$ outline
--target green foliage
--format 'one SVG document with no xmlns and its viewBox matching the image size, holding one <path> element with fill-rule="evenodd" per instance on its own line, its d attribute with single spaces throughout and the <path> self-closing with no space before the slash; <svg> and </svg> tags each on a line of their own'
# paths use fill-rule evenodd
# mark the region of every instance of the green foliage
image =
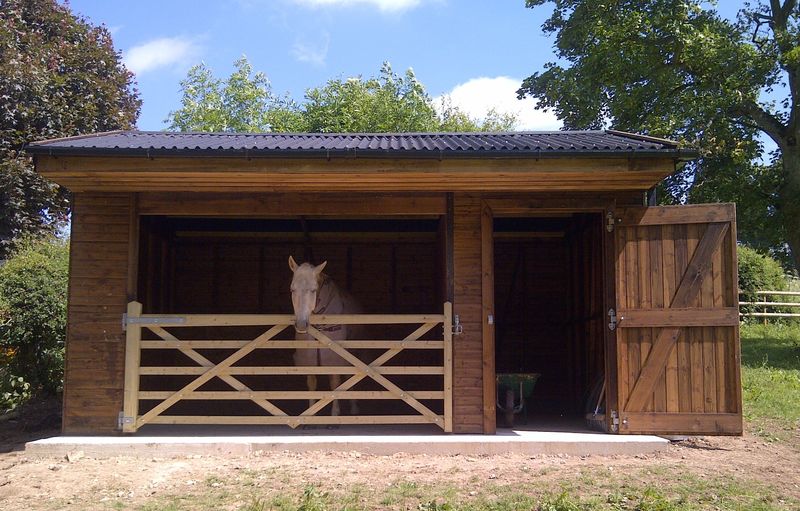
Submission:
<svg viewBox="0 0 800 511">
<path fill-rule="evenodd" d="M 309 89 L 306 93 L 305 116 L 308 123 L 308 132 L 368 132 L 435 131 L 438 125 L 438 120 L 432 104 L 423 86 L 416 78 L 412 70 L 408 69 L 403 77 L 395 74 L 388 63 L 384 63 L 381 69 L 379 78 L 355 78 L 329 80 L 325 86 Z"/>
<path fill-rule="evenodd" d="M 25 382 L 23 378 L 9 374 L 6 367 L 0 366 L 0 415 L 14 410 L 25 402 L 31 397 L 30 384 Z"/>
<path fill-rule="evenodd" d="M 114 48 L 107 28 L 94 26 L 84 19 L 73 15 L 68 7 L 55 0 L 2 0 L 0 4 L 0 143 L 0 230 L 0 259 L 8 253 L 14 241 L 27 233 L 53 232 L 66 222 L 69 204 L 67 191 L 43 179 L 33 171 L 31 158 L 20 152 L 25 143 L 37 140 L 134 127 L 141 103 L 133 84 L 133 75 L 122 65 L 120 56 Z"/>
<path fill-rule="evenodd" d="M 737 249 L 739 287 L 743 301 L 759 301 L 759 296 L 755 293 L 759 291 L 781 291 L 787 289 L 788 283 L 782 267 L 779 262 L 765 255 L 750 247 L 739 245 Z M 742 312 L 754 311 L 756 306 L 742 306 Z"/>
<path fill-rule="evenodd" d="M 192 68 L 181 84 L 183 95 L 180 108 L 170 113 L 166 122 L 169 130 L 219 132 L 231 131 L 248 132 L 420 132 L 443 131 L 498 131 L 512 129 L 517 119 L 512 115 L 489 112 L 484 120 L 474 120 L 446 99 L 438 110 L 422 84 L 410 69 L 403 75 L 396 74 L 388 63 L 383 64 L 378 77 L 333 78 L 324 85 L 307 89 L 302 105 L 287 96 L 274 96 L 267 76 L 260 72 L 254 73 L 246 57 L 236 60 L 234 73 L 226 80 L 216 78 L 210 69 L 201 64 Z"/>
<path fill-rule="evenodd" d="M 713 3 L 696 0 L 637 0 L 625 2 L 598 2 L 583 0 L 526 0 L 531 9 L 552 2 L 555 11 L 543 26 L 544 33 L 555 34 L 558 62 L 552 62 L 525 80 L 518 95 L 538 98 L 538 108 L 552 109 L 568 128 L 614 128 L 676 139 L 699 149 L 700 157 L 664 182 L 665 202 L 737 200 L 747 218 L 740 222 L 740 238 L 753 245 L 787 253 L 786 240 L 792 250 L 794 268 L 800 267 L 800 170 L 800 146 L 796 143 L 798 92 L 795 78 L 800 72 L 796 43 L 800 40 L 800 14 L 795 0 L 745 3 L 735 23 L 718 15 Z M 773 139 L 779 149 L 779 156 L 771 166 L 758 163 L 764 149 L 758 137 L 761 133 Z M 776 93 L 784 83 L 789 94 L 779 104 L 761 101 L 762 94 Z"/>
<path fill-rule="evenodd" d="M 234 63 L 235 71 L 225 80 L 217 78 L 205 64 L 196 65 L 189 70 L 186 78 L 180 82 L 182 91 L 181 108 L 170 113 L 165 122 L 169 123 L 168 130 L 175 131 L 222 132 L 247 132 L 290 131 L 297 130 L 301 125 L 298 109 L 290 99 L 275 96 L 272 92 L 270 82 L 262 72 L 253 73 L 252 66 L 244 55 Z"/>
<path fill-rule="evenodd" d="M 320 492 L 314 485 L 309 485 L 304 490 L 297 511 L 326 511 L 329 507 L 329 496 L 327 492 Z"/>
<path fill-rule="evenodd" d="M 31 384 L 31 392 L 49 394 L 58 392 L 63 384 L 63 363 L 66 328 L 66 314 L 68 267 L 68 246 L 64 241 L 52 239 L 28 239 L 21 242 L 12 256 L 0 269 L 0 353 L 6 359 L 4 365 L 7 376 L 21 377 Z"/>
</svg>

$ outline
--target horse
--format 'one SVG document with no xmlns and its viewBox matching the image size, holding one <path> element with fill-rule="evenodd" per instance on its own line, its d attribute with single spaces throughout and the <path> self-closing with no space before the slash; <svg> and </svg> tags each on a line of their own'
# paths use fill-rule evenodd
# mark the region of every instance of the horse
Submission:
<svg viewBox="0 0 800 511">
<path fill-rule="evenodd" d="M 288 261 L 293 274 L 291 289 L 292 302 L 295 316 L 295 340 L 310 340 L 315 339 L 308 332 L 310 314 L 356 314 L 362 312 L 360 305 L 350 294 L 338 287 L 330 277 L 323 273 L 327 261 L 315 266 L 309 263 L 297 264 L 291 255 Z M 295 366 L 331 366 L 346 365 L 345 360 L 330 349 L 318 349 L 298 348 L 293 355 Z M 335 342 L 354 337 L 354 325 L 326 325 L 316 327 Z M 342 375 L 332 374 L 329 379 L 332 391 L 340 385 Z M 316 390 L 317 384 L 316 375 L 307 375 L 307 386 L 310 391 Z M 341 413 L 337 399 L 332 402 L 332 415 L 337 416 Z M 350 400 L 350 410 L 352 415 L 358 415 L 358 407 L 355 400 Z M 313 406 L 315 400 L 311 399 L 308 406 Z"/>
</svg>

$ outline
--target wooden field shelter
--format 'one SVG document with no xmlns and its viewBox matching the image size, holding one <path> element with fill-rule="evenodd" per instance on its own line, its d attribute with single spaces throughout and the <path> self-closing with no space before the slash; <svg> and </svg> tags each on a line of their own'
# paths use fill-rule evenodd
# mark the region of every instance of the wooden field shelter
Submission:
<svg viewBox="0 0 800 511">
<path fill-rule="evenodd" d="M 517 133 L 309 134 L 172 133 L 127 131 L 43 141 L 27 145 L 41 175 L 73 191 L 70 273 L 63 426 L 64 434 L 111 434 L 153 424 L 431 424 L 445 432 L 493 434 L 505 421 L 498 409 L 497 374 L 539 375 L 518 419 L 520 427 L 540 427 L 555 419 L 582 422 L 588 413 L 609 433 L 740 434 L 742 429 L 735 209 L 732 204 L 647 207 L 648 191 L 697 155 L 671 141 L 612 131 Z M 300 261 L 327 262 L 326 273 L 363 305 L 363 314 L 311 316 L 312 340 L 294 341 L 288 256 Z M 330 348 L 342 357 L 344 366 L 299 368 L 291 362 L 294 349 Z M 335 342 L 329 332 L 343 324 L 365 324 L 365 337 Z M 357 415 L 330 416 L 330 402 L 355 399 L 361 406 Z M 342 385 L 329 389 L 326 373 L 342 374 Z M 319 375 L 316 391 L 306 388 L 306 375 Z"/>
</svg>

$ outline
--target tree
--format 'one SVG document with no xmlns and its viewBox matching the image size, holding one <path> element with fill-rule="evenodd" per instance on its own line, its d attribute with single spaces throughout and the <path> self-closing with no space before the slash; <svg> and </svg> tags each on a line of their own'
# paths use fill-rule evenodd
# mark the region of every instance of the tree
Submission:
<svg viewBox="0 0 800 511">
<path fill-rule="evenodd" d="M 556 36 L 556 55 L 565 65 L 552 62 L 525 80 L 517 94 L 539 98 L 538 108 L 552 108 L 567 128 L 613 128 L 678 139 L 700 149 L 700 158 L 666 181 L 663 187 L 673 201 L 738 199 L 758 214 L 739 233 L 746 238 L 768 237 L 773 249 L 779 251 L 787 240 L 794 268 L 800 268 L 800 160 L 798 107 L 800 79 L 799 14 L 796 0 L 746 3 L 735 22 L 724 18 L 706 2 L 695 0 L 634 0 L 626 2 L 598 2 L 579 0 L 527 0 L 527 7 L 535 8 L 552 1 L 555 10 L 542 29 Z M 763 165 L 758 162 L 764 150 L 760 135 L 771 138 L 779 148 L 772 164 Z M 765 225 L 775 225 L 770 231 L 757 230 Z M 764 99 L 779 95 L 780 101 Z"/>
<path fill-rule="evenodd" d="M 182 91 L 181 108 L 171 112 L 165 122 L 169 124 L 167 129 L 173 131 L 230 132 L 292 131 L 302 126 L 298 108 L 289 98 L 273 96 L 269 80 L 264 73 L 258 72 L 253 74 L 252 66 L 244 55 L 234 63 L 235 70 L 226 81 L 213 76 L 212 70 L 202 63 L 191 68 L 186 78 L 180 82 Z"/>
<path fill-rule="evenodd" d="M 24 234 L 57 230 L 66 220 L 69 206 L 67 190 L 44 180 L 33 171 L 31 158 L 21 152 L 23 145 L 30 141 L 134 127 L 141 103 L 133 84 L 133 75 L 122 65 L 120 56 L 114 49 L 110 34 L 106 28 L 94 26 L 54 0 L 1 0 L 0 5 L 0 206 L 0 260 L 6 255 L 14 241 Z"/>
<path fill-rule="evenodd" d="M 445 100 L 438 109 L 410 68 L 402 77 L 394 72 L 388 63 L 384 63 L 378 77 L 331 78 L 325 85 L 307 89 L 303 103 L 297 103 L 288 96 L 274 96 L 268 78 L 262 73 L 253 73 L 250 63 L 244 57 L 236 61 L 234 73 L 226 80 L 215 78 L 211 70 L 202 64 L 191 69 L 186 79 L 181 82 L 183 94 L 180 108 L 170 113 L 167 121 L 169 130 L 179 131 L 306 132 L 396 132 L 506 130 L 512 128 L 516 121 L 514 116 L 489 112 L 485 120 L 475 120 Z"/>
</svg>

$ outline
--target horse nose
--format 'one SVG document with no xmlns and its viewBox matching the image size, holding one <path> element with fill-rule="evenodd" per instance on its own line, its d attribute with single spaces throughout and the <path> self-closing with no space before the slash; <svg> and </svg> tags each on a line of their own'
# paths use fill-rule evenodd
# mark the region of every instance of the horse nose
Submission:
<svg viewBox="0 0 800 511">
<path fill-rule="evenodd" d="M 295 324 L 295 328 L 297 332 L 302 333 L 306 333 L 308 328 L 308 321 L 306 320 L 298 319 Z"/>
</svg>

